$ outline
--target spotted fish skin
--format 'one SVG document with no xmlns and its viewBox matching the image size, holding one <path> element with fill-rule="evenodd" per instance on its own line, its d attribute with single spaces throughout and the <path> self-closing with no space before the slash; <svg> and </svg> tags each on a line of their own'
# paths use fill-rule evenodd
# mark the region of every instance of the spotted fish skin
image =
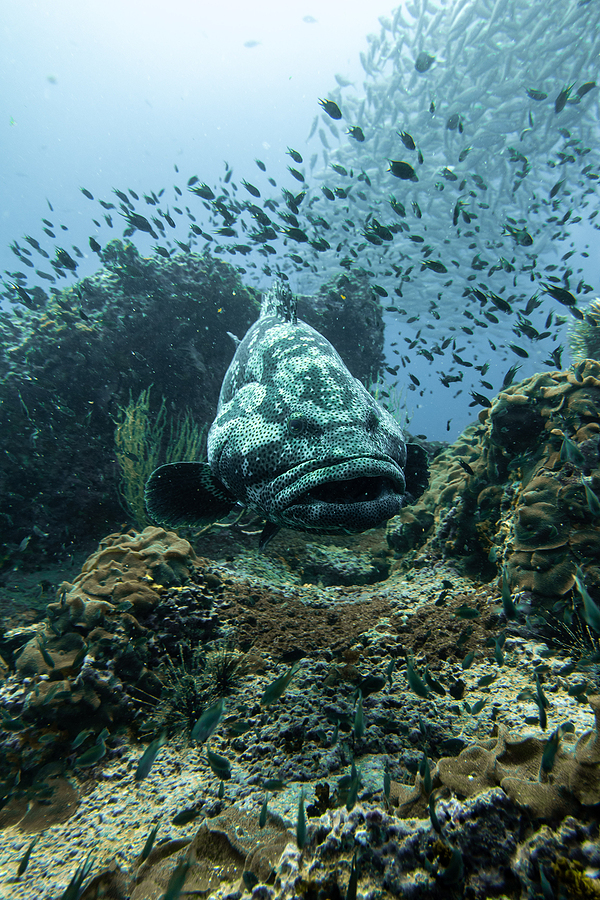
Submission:
<svg viewBox="0 0 600 900">
<path fill-rule="evenodd" d="M 216 416 L 208 435 L 208 463 L 186 463 L 163 466 L 154 473 L 148 484 L 147 497 L 150 514 L 164 523 L 177 524 L 178 507 L 182 521 L 205 521 L 203 509 L 194 515 L 192 495 L 205 507 L 211 491 L 223 507 L 236 502 L 261 514 L 268 522 L 262 544 L 282 525 L 306 531 L 322 533 L 359 532 L 380 525 L 399 512 L 403 504 L 421 493 L 426 483 L 426 457 L 421 448 L 407 445 L 400 425 L 351 374 L 332 344 L 312 327 L 296 318 L 296 303 L 288 287 L 278 282 L 263 298 L 260 316 L 239 344 L 222 384 Z M 176 496 L 173 506 L 167 496 L 170 486 Z M 191 474 L 187 492 L 179 475 L 184 480 Z M 407 487 L 407 474 L 413 483 Z"/>
</svg>

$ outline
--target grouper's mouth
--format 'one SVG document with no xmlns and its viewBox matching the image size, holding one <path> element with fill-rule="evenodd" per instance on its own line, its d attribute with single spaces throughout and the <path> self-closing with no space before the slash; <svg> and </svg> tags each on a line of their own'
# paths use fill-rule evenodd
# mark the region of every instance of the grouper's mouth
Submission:
<svg viewBox="0 0 600 900">
<path fill-rule="evenodd" d="M 273 498 L 279 517 L 289 525 L 316 530 L 362 531 L 379 525 L 400 511 L 405 485 L 403 472 L 393 460 L 386 458 L 356 457 L 326 465 L 321 462 L 304 463 L 288 471 L 270 486 L 275 489 Z"/>
</svg>

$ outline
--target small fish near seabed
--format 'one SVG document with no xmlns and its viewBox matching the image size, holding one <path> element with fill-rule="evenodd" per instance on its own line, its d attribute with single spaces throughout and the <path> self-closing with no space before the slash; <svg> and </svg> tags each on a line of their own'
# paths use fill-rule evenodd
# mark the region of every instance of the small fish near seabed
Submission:
<svg viewBox="0 0 600 900">
<path fill-rule="evenodd" d="M 427 456 L 420 446 L 406 443 L 401 426 L 352 375 L 331 343 L 314 329 L 296 317 L 296 301 L 288 287 L 278 281 L 263 298 L 260 316 L 241 341 L 236 338 L 237 350 L 222 383 L 216 416 L 208 435 L 208 462 L 182 462 L 163 465 L 150 476 L 146 489 L 146 506 L 152 519 L 166 525 L 205 525 L 226 516 L 237 504 L 252 509 L 267 520 L 260 539 L 260 549 L 283 526 L 316 533 L 353 533 L 380 526 L 423 493 L 427 483 Z"/>
</svg>

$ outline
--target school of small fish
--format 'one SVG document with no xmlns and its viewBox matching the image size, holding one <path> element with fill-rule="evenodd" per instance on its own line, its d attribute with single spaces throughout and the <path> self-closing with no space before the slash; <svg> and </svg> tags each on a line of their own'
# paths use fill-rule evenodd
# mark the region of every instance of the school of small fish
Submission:
<svg viewBox="0 0 600 900">
<path fill-rule="evenodd" d="M 218 185 L 211 186 L 193 174 L 182 187 L 174 185 L 173 194 L 115 189 L 112 200 L 101 199 L 88 247 L 98 255 L 120 221 L 128 238 L 139 231 L 150 237 L 157 257 L 206 249 L 230 259 L 244 278 L 262 284 L 272 276 L 291 281 L 295 291 L 313 289 L 333 272 L 358 267 L 370 274 L 374 293 L 383 302 L 388 328 L 399 334 L 390 351 L 400 359 L 386 370 L 393 378 L 401 366 L 409 370 L 410 389 L 424 395 L 425 387 L 411 369 L 417 357 L 428 362 L 442 386 L 469 392 L 471 406 L 490 406 L 489 396 L 511 383 L 518 370 L 514 356 L 531 364 L 561 368 L 565 322 L 597 323 L 584 309 L 593 286 L 586 283 L 578 255 L 589 256 L 574 240 L 571 229 L 584 223 L 598 229 L 597 183 L 600 177 L 598 63 L 600 47 L 600 7 L 592 0 L 549 0 L 542 5 L 528 0 L 412 0 L 380 19 L 381 33 L 367 35 L 367 47 L 360 56 L 365 82 L 355 85 L 339 74 L 336 88 L 321 100 L 306 143 L 315 147 L 307 164 L 301 152 L 288 147 L 287 183 L 280 187 L 260 158 L 255 160 L 257 174 L 236 180 L 228 163 Z M 46 283 L 77 273 L 80 248 L 65 249 L 67 227 L 43 218 L 45 236 L 56 241 L 53 256 L 30 234 L 10 246 L 20 262 Z M 6 272 L 4 296 L 31 309 L 39 308 L 42 294 L 29 287 L 25 272 Z M 500 383 L 486 380 L 491 358 L 508 368 Z M 42 256 L 53 271 L 37 268 L 32 255 Z M 91 190 L 80 188 L 87 199 L 96 202 Z"/>
</svg>

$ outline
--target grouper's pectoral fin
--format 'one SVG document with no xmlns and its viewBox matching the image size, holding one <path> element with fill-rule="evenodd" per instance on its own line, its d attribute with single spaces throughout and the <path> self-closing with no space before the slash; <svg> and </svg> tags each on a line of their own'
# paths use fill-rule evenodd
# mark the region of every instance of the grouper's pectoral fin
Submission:
<svg viewBox="0 0 600 900">
<path fill-rule="evenodd" d="M 149 516 L 158 523 L 171 526 L 186 525 L 196 525 L 200 526 L 212 523 L 227 515 L 236 506 L 236 499 L 212 473 L 209 464 L 204 462 L 181 462 L 161 466 L 153 472 L 146 484 L 145 495 L 146 506 Z"/>
<path fill-rule="evenodd" d="M 407 457 L 404 471 L 406 484 L 406 492 L 403 505 L 413 503 L 423 494 L 428 485 L 429 479 L 428 456 L 426 452 L 419 444 L 409 443 L 406 445 Z"/>
</svg>

